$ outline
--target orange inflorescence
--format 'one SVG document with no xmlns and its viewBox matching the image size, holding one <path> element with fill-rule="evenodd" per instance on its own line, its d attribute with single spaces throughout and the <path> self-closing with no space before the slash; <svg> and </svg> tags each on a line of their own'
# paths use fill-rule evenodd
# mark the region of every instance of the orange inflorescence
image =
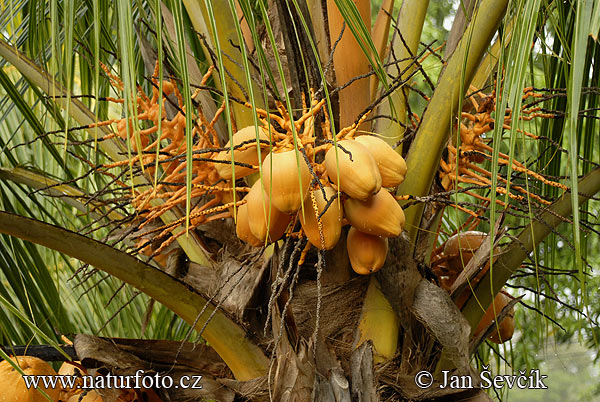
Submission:
<svg viewBox="0 0 600 402">
<path fill-rule="evenodd" d="M 386 237 L 400 235 L 404 223 L 403 211 L 389 191 L 401 183 L 406 173 L 406 162 L 385 141 L 369 135 L 358 135 L 358 129 L 369 114 L 364 115 L 355 123 L 332 134 L 328 113 L 323 113 L 324 99 L 319 100 L 311 93 L 310 99 L 302 98 L 301 116 L 294 118 L 282 103 L 276 101 L 274 110 L 268 111 L 243 104 L 257 113 L 258 127 L 242 127 L 231 136 L 227 144 L 221 144 L 215 124 L 225 110 L 224 102 L 213 116 L 206 116 L 200 108 L 192 111 L 192 149 L 188 150 L 186 108 L 175 81 L 163 81 L 163 94 L 159 93 L 159 82 L 153 77 L 152 95 L 147 95 L 139 85 L 137 91 L 135 117 L 99 122 L 89 127 L 114 125 L 116 133 L 105 136 L 104 140 L 118 137 L 128 143 L 128 158 L 98 167 L 100 171 L 109 175 L 112 169 L 132 169 L 138 179 L 134 180 L 129 201 L 139 218 L 138 233 L 135 237 L 139 251 L 152 257 L 163 266 L 172 249 L 171 244 L 180 236 L 209 222 L 235 216 L 237 237 L 253 246 L 262 246 L 286 236 L 305 237 L 309 240 L 301 253 L 299 263 L 303 263 L 311 246 L 324 250 L 332 249 L 340 239 L 342 225 L 349 223 L 366 238 L 375 243 L 387 244 Z M 165 105 L 171 99 L 176 99 L 176 112 L 169 118 Z M 116 90 L 123 90 L 123 83 L 106 69 L 107 73 Z M 369 262 L 360 273 L 374 273 L 381 265 Z M 261 171 L 259 182 L 249 178 L 245 183 L 238 180 Z M 191 191 L 188 192 L 188 163 L 192 163 Z M 203 77 L 202 86 L 213 71 L 211 67 Z M 388 246 L 376 262 L 385 260 Z M 106 99 L 125 106 L 123 99 Z M 318 126 L 322 134 L 318 140 L 315 130 Z M 299 221 L 302 229 L 296 232 L 294 226 Z M 185 156 L 192 152 L 191 161 Z M 191 200 L 191 210 L 186 209 Z"/>
<path fill-rule="evenodd" d="M 477 90 L 469 99 L 475 111 L 473 114 L 465 112 L 461 113 L 462 119 L 459 124 L 458 132 L 460 141 L 450 141 L 447 147 L 447 157 L 440 162 L 440 177 L 442 185 L 446 191 L 456 189 L 461 184 L 481 186 L 492 186 L 492 173 L 478 165 L 487 160 L 492 160 L 494 150 L 482 136 L 486 133 L 493 131 L 496 122 L 492 115 L 496 107 L 496 100 L 495 93 L 488 95 Z M 507 193 L 508 181 L 498 174 L 495 191 L 499 194 L 506 195 L 511 199 L 518 201 L 525 201 L 527 197 L 548 206 L 551 202 L 519 186 L 511 183 L 510 187 L 512 191 Z M 529 169 L 522 163 L 511 158 L 502 152 L 498 152 L 498 164 L 510 166 L 513 171 L 522 173 L 545 184 L 567 190 L 565 185 L 547 179 L 541 175 Z M 540 113 L 540 108 L 528 108 L 523 105 L 519 119 L 527 121 L 537 118 L 555 118 L 554 114 Z M 512 110 L 504 116 L 502 124 L 503 129 L 511 130 Z M 490 199 L 470 191 L 464 192 L 482 202 L 489 202 Z M 532 97 L 541 97 L 533 92 L 531 88 L 525 88 L 523 100 Z M 534 139 L 539 139 L 535 135 L 520 129 L 516 131 Z M 454 207 L 473 215 L 474 212 L 454 204 Z M 507 206 L 502 200 L 495 200 L 500 206 Z M 475 98 L 475 93 L 479 98 L 479 103 Z"/>
<path fill-rule="evenodd" d="M 164 261 L 170 245 L 181 235 L 211 221 L 232 217 L 234 210 L 247 202 L 242 197 L 251 190 L 244 184 L 234 185 L 234 179 L 259 171 L 259 165 L 267 154 L 273 155 L 296 150 L 301 167 L 307 163 L 311 171 L 310 188 L 318 188 L 317 181 L 329 187 L 329 179 L 323 162 L 317 163 L 315 156 L 321 152 L 325 153 L 332 148 L 334 141 L 353 140 L 361 123 L 367 116 L 334 135 L 331 131 L 327 113 L 321 113 L 326 100 L 318 100 L 312 96 L 309 102 L 303 98 L 302 116 L 292 119 L 284 105 L 277 101 L 274 112 L 255 108 L 260 125 L 251 133 L 266 133 L 259 143 L 251 139 L 236 145 L 234 134 L 233 145 L 219 143 L 215 124 L 225 109 L 224 102 L 212 117 L 205 116 L 200 107 L 192 111 L 194 125 L 191 131 L 193 138 L 191 162 L 187 160 L 186 119 L 184 101 L 175 81 L 162 81 L 162 94 L 159 93 L 159 81 L 153 77 L 152 95 L 147 95 L 139 85 L 137 91 L 135 116 L 99 122 L 88 127 L 115 126 L 115 132 L 105 136 L 102 141 L 117 137 L 127 142 L 130 156 L 118 161 L 100 166 L 99 171 L 112 176 L 111 170 L 129 168 L 145 177 L 131 187 L 132 195 L 129 202 L 135 209 L 140 220 L 139 228 L 143 235 L 137 235 L 137 245 L 141 252 Z M 315 121 L 320 113 L 322 117 L 321 130 L 326 141 L 316 144 Z M 123 91 L 123 83 L 104 66 L 105 72 L 116 89 Z M 169 102 L 169 98 L 177 100 L 176 113 L 169 118 L 165 105 Z M 242 157 L 233 167 L 231 149 L 240 155 L 251 156 L 249 165 Z M 169 224 L 155 223 L 169 211 L 174 211 L 178 219 L 169 218 Z M 187 193 L 187 162 L 192 163 L 191 194 Z M 186 210 L 188 197 L 193 203 L 188 216 L 181 217 Z M 205 84 L 214 69 L 210 68 L 204 76 L 201 85 Z M 109 102 L 125 105 L 123 99 L 107 98 Z M 251 157 L 258 148 L 263 155 L 260 160 Z M 152 76 L 158 76 L 158 65 Z M 245 107 L 252 108 L 252 104 L 246 103 Z M 308 249 L 301 254 L 304 259 Z M 290 226 L 286 235 L 293 231 Z M 193 97 L 199 95 L 197 89 Z"/>
<path fill-rule="evenodd" d="M 159 218 L 168 211 L 184 207 L 188 196 L 185 188 L 187 162 L 185 157 L 187 150 L 185 134 L 186 124 L 185 108 L 181 94 L 174 81 L 163 81 L 162 85 L 163 95 L 159 95 L 159 84 L 157 79 L 153 78 L 152 97 L 147 96 L 138 85 L 136 117 L 127 119 L 117 119 L 94 124 L 89 127 L 116 124 L 116 132 L 102 138 L 106 140 L 117 135 L 131 145 L 132 157 L 101 166 L 104 171 L 111 169 L 130 166 L 143 169 L 148 175 L 145 187 L 133 187 L 133 197 L 130 202 L 136 209 L 142 220 L 140 229 Z M 192 229 L 203 223 L 230 215 L 223 213 L 223 202 L 232 192 L 231 186 L 222 182 L 215 169 L 214 164 L 207 161 L 218 153 L 219 145 L 214 128 L 215 123 L 224 110 L 223 104 L 209 122 L 200 109 L 194 112 L 195 121 L 192 133 L 194 140 L 192 148 L 193 157 L 192 166 L 193 171 L 191 199 L 206 198 L 206 201 L 194 207 L 191 212 L 190 227 Z M 181 222 L 163 227 L 159 237 L 166 239 L 157 250 L 152 250 L 152 245 L 139 238 L 139 245 L 143 246 L 142 253 L 160 252 L 186 230 L 174 231 Z M 169 120 L 166 109 L 167 97 L 172 94 L 178 99 L 177 113 Z M 122 82 L 104 68 L 115 88 L 123 90 Z M 153 180 L 157 166 L 159 168 L 158 181 L 155 185 L 150 184 Z M 205 75 L 201 84 L 204 84 L 212 72 L 212 67 Z M 107 99 L 112 102 L 123 103 L 123 99 Z M 157 66 L 153 76 L 159 75 Z M 247 189 L 237 188 L 239 192 Z M 141 129 L 142 125 L 150 128 Z"/>
</svg>

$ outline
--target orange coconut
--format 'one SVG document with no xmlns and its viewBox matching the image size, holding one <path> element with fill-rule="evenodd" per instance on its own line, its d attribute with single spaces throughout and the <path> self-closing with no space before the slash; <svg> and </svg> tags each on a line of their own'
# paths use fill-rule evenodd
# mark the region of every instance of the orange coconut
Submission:
<svg viewBox="0 0 600 402">
<path fill-rule="evenodd" d="M 404 158 L 393 149 L 390 145 L 380 138 L 372 135 L 363 135 L 356 138 L 355 140 L 367 148 L 373 157 L 378 167 L 382 180 L 382 187 L 395 187 L 402 183 L 406 174 L 407 166 Z"/>
<path fill-rule="evenodd" d="M 453 272 L 461 272 L 463 269 L 471 259 L 476 251 L 481 245 L 484 240 L 487 236 L 487 234 L 479 231 L 467 231 L 453 235 L 447 240 L 444 246 L 444 255 L 447 256 L 447 261 L 448 269 Z"/>
<path fill-rule="evenodd" d="M 325 167 L 329 178 L 335 186 L 352 198 L 360 200 L 365 200 L 380 190 L 382 183 L 382 178 L 374 158 L 365 146 L 354 140 L 342 140 L 337 143 L 337 147 L 333 147 L 327 151 L 325 158 Z M 351 156 L 344 151 L 350 152 Z"/>
<path fill-rule="evenodd" d="M 80 369 L 73 365 L 67 362 L 64 362 L 59 369 L 58 375 L 65 376 L 76 376 L 77 378 L 74 387 L 66 388 L 61 389 L 60 400 L 62 401 L 67 401 L 72 395 L 79 394 L 79 388 L 83 385 L 83 381 L 81 377 L 84 375 Z M 75 363 L 80 363 L 79 361 Z"/>
<path fill-rule="evenodd" d="M 489 339 L 496 344 L 500 344 L 505 342 L 511 339 L 514 333 L 515 326 L 514 317 L 514 306 L 508 313 L 506 317 L 501 321 L 499 325 L 499 329 L 494 329 L 494 331 L 490 334 Z"/>
<path fill-rule="evenodd" d="M 70 362 L 64 362 L 59 369 L 58 374 L 61 375 L 83 375 L 83 374 L 79 368 L 74 365 L 69 363 Z M 75 364 L 76 363 L 80 364 L 80 362 L 76 360 Z"/>
<path fill-rule="evenodd" d="M 248 222 L 250 230 L 254 236 L 263 243 L 267 238 L 269 243 L 277 240 L 282 237 L 292 217 L 280 211 L 271 204 L 268 193 L 263 190 L 260 180 L 254 184 L 249 193 L 245 197 L 247 201 Z"/>
<path fill-rule="evenodd" d="M 266 192 L 272 191 L 271 196 L 272 204 L 281 211 L 288 214 L 292 214 L 298 210 L 307 194 L 311 180 L 311 174 L 302 154 L 293 150 L 277 153 L 269 153 L 263 163 L 263 185 Z"/>
<path fill-rule="evenodd" d="M 397 236 L 401 234 L 405 219 L 404 212 L 394 197 L 386 189 L 381 189 L 378 193 L 363 201 L 351 198 L 347 199 L 344 204 L 344 210 L 346 218 L 351 225 L 362 232 L 373 235 L 386 237 Z"/>
<path fill-rule="evenodd" d="M 255 236 L 250 229 L 248 217 L 248 208 L 247 204 L 243 204 L 237 208 L 236 233 L 238 238 L 251 245 L 257 247 L 264 245 L 264 243 Z"/>
<path fill-rule="evenodd" d="M 299 218 L 303 229 L 311 243 L 319 249 L 330 250 L 337 244 L 341 234 L 343 214 L 341 203 L 339 199 L 333 200 L 320 220 L 322 225 L 323 239 L 323 244 L 322 246 L 317 220 L 317 216 L 321 214 L 325 208 L 328 200 L 335 196 L 336 192 L 332 187 L 328 186 L 324 188 L 327 200 L 323 196 L 323 191 L 319 188 L 311 190 L 315 197 L 317 208 L 316 213 L 313 207 L 312 198 L 309 193 L 304 202 L 304 210 L 299 212 Z"/>
<path fill-rule="evenodd" d="M 233 145 L 234 147 L 244 143 L 245 145 L 233 151 L 233 158 L 235 162 L 245 163 L 255 166 L 259 164 L 258 148 L 256 145 L 256 131 L 255 126 L 249 126 L 240 130 L 233 135 Z M 232 180 L 233 174 L 232 163 L 215 163 L 214 165 L 219 175 L 226 180 Z M 244 166 L 235 165 L 235 175 L 236 179 L 242 178 L 256 171 L 255 170 Z M 229 149 L 222 151 L 213 159 L 223 161 L 232 161 L 230 146 L 231 148 L 231 141 L 224 147 Z M 258 130 L 260 140 L 269 140 L 268 133 L 260 126 Z M 260 154 L 261 160 L 265 158 L 268 152 L 262 148 Z"/>
<path fill-rule="evenodd" d="M 489 306 L 474 332 L 474 336 L 478 336 L 483 331 L 492 323 L 502 310 L 512 299 L 502 291 L 496 295 L 492 305 Z M 498 327 L 494 326 L 493 331 L 489 336 L 489 339 L 495 343 L 500 344 L 512 338 L 514 331 L 514 306 L 499 324 Z"/>
<path fill-rule="evenodd" d="M 388 242 L 387 238 L 368 234 L 362 232 L 353 227 L 351 227 L 348 233 L 347 240 L 347 249 L 352 268 L 357 274 L 364 275 L 370 274 L 376 272 L 382 267 L 385 262 L 388 250 Z"/>
<path fill-rule="evenodd" d="M 44 395 L 36 389 L 32 388 L 27 388 L 24 380 L 20 373 L 7 361 L 3 360 L 0 364 L 0 402 L 48 402 Z M 56 371 L 45 361 L 35 357 L 29 356 L 19 356 L 12 359 L 22 370 L 26 375 L 49 375 L 53 376 L 57 375 Z M 51 399 L 56 402 L 59 400 L 60 387 L 54 388 L 45 388 L 40 380 L 39 388 L 46 392 Z"/>
</svg>

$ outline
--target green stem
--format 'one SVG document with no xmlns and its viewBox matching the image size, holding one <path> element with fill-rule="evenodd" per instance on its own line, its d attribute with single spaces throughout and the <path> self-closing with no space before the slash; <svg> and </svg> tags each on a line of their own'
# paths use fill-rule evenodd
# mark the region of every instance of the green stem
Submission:
<svg viewBox="0 0 600 402">
<path fill-rule="evenodd" d="M 356 346 L 360 346 L 365 340 L 370 339 L 376 352 L 376 360 L 391 359 L 395 354 L 398 342 L 398 337 L 400 322 L 373 276 L 370 280 L 369 290 L 366 295 L 363 303 L 361 320 L 359 325 L 360 339 Z M 399 59 L 408 58 L 414 55 L 417 51 L 429 0 L 405 0 L 401 8 L 398 23 L 408 48 L 404 44 L 396 35 L 392 44 L 395 56 Z M 377 114 L 390 115 L 393 107 L 396 118 L 404 125 L 406 121 L 405 93 L 402 87 L 395 91 L 382 103 Z M 402 125 L 397 122 L 386 119 L 378 119 L 374 131 L 390 144 L 396 144 L 403 136 L 405 131 Z M 399 63 L 398 74 L 409 65 L 410 61 Z M 397 151 L 401 152 L 402 148 L 398 146 Z M 411 73 L 406 71 L 405 76 Z"/>
<path fill-rule="evenodd" d="M 386 68 L 387 74 L 400 75 L 411 63 L 410 58 L 417 54 L 425 18 L 430 0 L 406 0 L 402 2 L 397 24 L 404 40 L 403 42 L 397 32 L 393 38 L 391 46 L 394 51 L 389 54 L 394 54 L 397 60 L 405 60 Z M 389 143 L 395 145 L 404 135 L 407 118 L 406 113 L 406 95 L 404 87 L 399 87 L 387 99 L 383 101 L 378 109 L 377 115 L 395 116 L 398 121 L 387 119 L 376 119 L 374 131 Z M 414 66 L 402 74 L 401 80 L 409 76 L 415 67 Z M 402 152 L 402 146 L 398 146 L 398 152 Z"/>
<path fill-rule="evenodd" d="M 398 194 L 409 194 L 417 196 L 424 196 L 429 193 L 434 176 L 437 172 L 441 155 L 451 130 L 452 124 L 457 113 L 459 103 L 473 77 L 481 59 L 484 55 L 492 38 L 507 9 L 508 0 L 483 0 L 477 10 L 457 48 L 453 53 L 435 91 L 424 115 L 419 129 L 409 151 L 407 159 L 407 173 L 405 181 L 401 184 L 398 190 Z M 418 204 L 405 211 L 406 219 L 406 228 L 410 235 L 411 243 L 415 243 L 423 211 L 423 204 Z"/>
<path fill-rule="evenodd" d="M 28 186 L 38 190 L 43 191 L 51 196 L 59 198 L 67 204 L 75 208 L 83 213 L 89 213 L 96 219 L 100 219 L 105 214 L 108 219 L 115 221 L 123 219 L 122 215 L 115 211 L 110 211 L 106 210 L 105 206 L 95 202 L 92 202 L 86 205 L 87 194 L 76 188 L 62 183 L 54 179 L 52 179 L 42 174 L 21 168 L 16 168 L 8 169 L 0 167 L 0 180 L 8 180 Z"/>
<path fill-rule="evenodd" d="M 222 62 L 223 66 L 231 76 L 222 74 L 227 82 L 216 81 L 218 89 L 227 89 L 229 94 L 243 100 L 244 94 L 238 85 L 244 82 L 245 74 L 243 67 L 242 53 L 237 47 L 240 43 L 235 26 L 240 23 L 235 21 L 236 11 L 231 9 L 228 0 L 213 0 L 208 3 L 212 8 L 212 13 L 208 12 L 205 0 L 184 0 L 183 4 L 190 18 L 195 30 L 206 36 L 208 44 L 215 50 L 223 53 Z M 251 109 L 233 102 L 230 107 L 233 111 L 236 125 L 238 129 L 254 125 L 254 117 Z M 214 24 L 216 28 L 219 46 L 216 46 L 216 40 L 211 29 L 211 16 L 214 17 Z M 257 107 L 263 107 L 261 100 L 258 96 L 255 100 Z M 254 86 L 253 91 L 257 93 L 261 92 L 253 81 L 249 84 Z M 207 60 L 211 60 L 209 52 L 205 49 Z M 231 77 L 235 78 L 236 82 Z"/>
</svg>

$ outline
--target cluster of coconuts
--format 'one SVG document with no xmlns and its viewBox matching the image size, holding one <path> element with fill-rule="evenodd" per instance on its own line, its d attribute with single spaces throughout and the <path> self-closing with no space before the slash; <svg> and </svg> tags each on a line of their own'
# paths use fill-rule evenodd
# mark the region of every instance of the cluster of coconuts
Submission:
<svg viewBox="0 0 600 402">
<path fill-rule="evenodd" d="M 380 138 L 369 135 L 339 141 L 326 152 L 324 165 L 327 181 L 320 186 L 311 187 L 313 176 L 302 154 L 294 149 L 277 152 L 262 151 L 262 180 L 258 180 L 244 198 L 247 202 L 237 208 L 236 232 L 238 237 L 250 245 L 258 247 L 279 240 L 283 235 L 297 213 L 303 230 L 311 244 L 322 250 L 333 249 L 340 238 L 345 221 L 351 225 L 347 238 L 347 249 L 352 267 L 359 274 L 367 274 L 375 272 L 383 266 L 388 252 L 388 238 L 400 235 L 405 221 L 404 212 L 388 189 L 397 187 L 403 180 L 407 169 L 405 161 L 393 148 Z M 255 127 L 251 126 L 238 131 L 233 137 L 233 157 L 234 161 L 255 166 L 259 164 Z M 216 163 L 216 170 L 224 180 L 232 180 L 233 174 L 231 163 Z M 235 179 L 254 173 L 256 169 L 235 165 Z M 232 160 L 231 152 L 226 150 L 219 153 L 215 159 L 222 161 Z M 259 139 L 269 141 L 269 135 L 264 129 L 258 128 Z M 232 147 L 231 140 L 225 148 Z M 339 191 L 343 197 L 335 197 Z"/>
<path fill-rule="evenodd" d="M 454 235 L 445 242 L 443 251 L 450 276 L 441 279 L 443 287 L 449 289 L 456 278 L 468 263 L 487 236 L 485 233 L 477 231 L 468 231 Z M 475 337 L 484 331 L 495 319 L 505 306 L 509 304 L 512 299 L 509 294 L 501 290 L 487 309 L 485 313 L 474 332 Z M 495 343 L 500 344 L 512 338 L 515 329 L 514 314 L 514 307 L 512 307 L 508 313 L 489 336 L 488 339 Z"/>
</svg>

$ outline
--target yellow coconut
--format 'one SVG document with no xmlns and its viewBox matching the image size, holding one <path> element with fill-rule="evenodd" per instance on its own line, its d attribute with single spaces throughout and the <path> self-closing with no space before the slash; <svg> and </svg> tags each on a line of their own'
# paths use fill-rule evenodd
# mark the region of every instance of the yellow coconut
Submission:
<svg viewBox="0 0 600 402">
<path fill-rule="evenodd" d="M 260 180 L 253 185 L 250 192 L 246 195 L 247 203 L 248 221 L 250 230 L 255 237 L 263 242 L 267 239 L 271 242 L 275 241 L 282 237 L 292 217 L 280 211 L 271 204 L 268 193 L 263 190 Z"/>
<path fill-rule="evenodd" d="M 381 189 L 378 193 L 364 201 L 351 198 L 347 199 L 344 204 L 344 210 L 346 218 L 351 225 L 362 232 L 373 235 L 388 237 L 400 235 L 405 222 L 405 216 L 403 211 L 394 197 L 386 189 Z"/>
<path fill-rule="evenodd" d="M 370 235 L 362 232 L 353 227 L 351 227 L 348 233 L 347 240 L 347 249 L 352 268 L 357 274 L 364 275 L 370 274 L 376 272 L 384 265 L 388 250 L 388 242 L 387 238 L 378 236 Z"/>
<path fill-rule="evenodd" d="M 7 361 L 2 361 L 0 364 L 0 402 L 48 402 L 44 395 L 35 388 L 27 388 L 24 380 L 20 373 Z M 57 376 L 56 371 L 45 361 L 35 357 L 26 356 L 11 358 L 23 371 L 27 375 L 42 375 Z M 51 399 L 56 402 L 59 400 L 60 386 L 56 388 L 44 388 L 41 379 L 38 387 L 46 392 Z"/>
<path fill-rule="evenodd" d="M 103 400 L 99 394 L 95 391 L 91 389 L 80 401 L 80 394 L 77 394 L 70 397 L 67 402 L 103 402 Z"/>
<path fill-rule="evenodd" d="M 256 143 L 256 133 L 255 126 L 249 126 L 240 130 L 233 135 L 233 147 L 237 146 L 241 144 L 246 144 L 239 148 L 234 150 L 233 155 L 234 161 L 255 166 L 259 164 L 258 150 Z M 219 175 L 226 180 L 231 180 L 233 175 L 232 163 L 214 163 L 215 167 Z M 235 165 L 235 175 L 236 179 L 242 178 L 256 171 L 255 170 L 244 166 Z M 223 161 L 231 161 L 232 158 L 230 149 L 231 145 L 230 140 L 224 148 L 229 148 L 221 152 L 213 159 Z M 259 138 L 262 140 L 269 140 L 268 134 L 261 126 L 259 129 Z M 267 150 L 261 148 L 261 159 L 265 158 L 268 152 Z"/>
<path fill-rule="evenodd" d="M 59 401 L 68 401 L 71 396 L 81 393 L 81 389 L 84 385 L 82 376 L 86 374 L 86 373 L 73 364 L 81 364 L 80 361 L 67 362 L 66 360 L 61 366 L 58 371 L 58 376 L 68 376 L 75 377 L 75 381 L 72 383 L 73 387 L 63 387 L 60 392 L 59 397 Z M 69 344 L 72 345 L 71 341 L 67 339 L 64 340 Z"/>
<path fill-rule="evenodd" d="M 501 291 L 496 296 L 493 302 L 493 306 L 489 306 L 474 332 L 474 336 L 478 335 L 488 327 L 492 323 L 502 310 L 511 300 L 510 296 Z M 493 331 L 488 338 L 495 343 L 500 344 L 512 338 L 515 326 L 514 321 L 514 306 L 499 324 L 498 327 L 494 326 Z"/>
<path fill-rule="evenodd" d="M 243 204 L 237 208 L 236 233 L 238 237 L 245 242 L 253 246 L 259 247 L 265 244 L 255 236 L 250 229 L 248 217 L 248 208 L 247 204 Z"/>
<path fill-rule="evenodd" d="M 64 362 L 59 369 L 58 374 L 61 375 L 83 375 L 83 374 L 79 368 L 68 362 Z M 80 362 L 79 361 L 75 362 L 80 364 Z"/>
<path fill-rule="evenodd" d="M 468 231 L 456 234 L 447 240 L 444 246 L 444 254 L 447 258 L 448 269 L 453 272 L 461 272 L 466 265 L 480 246 L 486 237 L 486 233 L 475 231 Z"/>
<path fill-rule="evenodd" d="M 329 179 L 342 191 L 354 199 L 365 200 L 380 190 L 382 183 L 381 175 L 378 168 L 375 160 L 366 147 L 354 140 L 343 140 L 338 142 L 338 146 L 332 148 L 327 151 L 325 159 L 325 166 Z M 350 152 L 352 161 L 350 155 L 343 150 Z M 336 148 L 337 150 L 337 161 L 336 158 Z M 338 171 L 339 173 L 339 183 L 338 180 Z"/>
<path fill-rule="evenodd" d="M 81 386 L 83 386 L 83 381 L 81 377 L 85 374 L 81 370 L 73 365 L 67 362 L 64 362 L 59 369 L 58 375 L 65 376 L 75 376 L 77 377 L 76 381 L 72 387 L 63 388 L 60 397 L 61 400 L 68 400 L 73 394 L 74 396 L 74 391 L 78 391 Z M 80 363 L 79 361 L 75 363 Z"/>
<path fill-rule="evenodd" d="M 298 210 L 308 192 L 311 179 L 311 175 L 308 167 L 301 153 L 296 154 L 296 150 L 292 150 L 279 153 L 270 153 L 265 159 L 263 165 L 263 185 L 266 192 L 272 191 L 271 196 L 272 204 L 281 211 L 288 214 L 292 214 Z"/>
<path fill-rule="evenodd" d="M 355 140 L 367 148 L 375 160 L 382 178 L 382 187 L 395 187 L 402 183 L 406 174 L 407 166 L 404 158 L 393 149 L 390 145 L 380 138 L 372 135 L 363 135 L 356 138 Z"/>
<path fill-rule="evenodd" d="M 322 225 L 323 239 L 322 245 L 317 220 L 317 216 L 321 214 L 325 208 L 328 200 L 335 196 L 336 192 L 332 187 L 328 186 L 324 188 L 327 200 L 323 196 L 323 191 L 318 188 L 310 191 L 314 194 L 317 207 L 316 214 L 312 202 L 312 198 L 309 193 L 304 202 L 304 211 L 299 211 L 299 218 L 303 228 L 310 242 L 318 248 L 326 250 L 332 249 L 337 243 L 341 234 L 343 214 L 341 202 L 337 199 L 330 204 L 327 210 L 320 219 Z"/>
</svg>

